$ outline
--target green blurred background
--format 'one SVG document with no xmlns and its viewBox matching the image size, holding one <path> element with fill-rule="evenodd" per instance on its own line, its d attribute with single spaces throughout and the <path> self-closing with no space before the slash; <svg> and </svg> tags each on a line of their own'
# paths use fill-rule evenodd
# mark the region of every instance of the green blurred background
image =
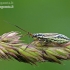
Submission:
<svg viewBox="0 0 70 70">
<path fill-rule="evenodd" d="M 14 3 L 14 8 L 12 9 L 0 9 L 0 35 L 2 35 L 4 33 L 11 31 L 17 31 L 22 32 L 23 35 L 25 33 L 14 26 L 11 25 L 5 22 L 5 21 L 15 24 L 28 31 L 32 33 L 40 33 L 55 32 L 63 34 L 69 37 L 70 37 L 70 0 L 0 0 L 0 2 L 13 1 Z M 52 63 L 48 62 L 42 63 L 37 63 L 37 66 L 26 64 L 21 62 L 21 63 L 15 60 L 14 61 L 10 60 L 9 61 L 5 60 L 0 60 L 0 70 L 69 70 L 70 68 L 70 60 L 64 61 L 61 62 L 64 64 L 59 65 L 61 64 Z M 28 42 L 28 38 L 24 38 L 25 41 Z"/>
</svg>

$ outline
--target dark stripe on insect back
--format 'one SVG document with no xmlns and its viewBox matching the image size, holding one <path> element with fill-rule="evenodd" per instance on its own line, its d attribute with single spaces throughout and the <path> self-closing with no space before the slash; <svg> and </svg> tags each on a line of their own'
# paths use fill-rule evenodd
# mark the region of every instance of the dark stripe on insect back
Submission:
<svg viewBox="0 0 70 70">
<path fill-rule="evenodd" d="M 52 42 L 49 38 L 39 38 L 40 41 L 48 42 L 46 43 Z"/>
<path fill-rule="evenodd" d="M 61 36 L 58 36 L 54 38 L 58 38 L 59 40 L 59 38 L 63 39 L 70 40 L 69 38 L 66 38 Z"/>
<path fill-rule="evenodd" d="M 67 41 L 59 40 L 52 40 L 50 41 L 55 42 L 61 44 L 69 42 L 67 39 Z"/>
<path fill-rule="evenodd" d="M 45 38 L 43 39 L 47 42 L 55 42 L 56 41 L 57 43 L 57 40 L 49 38 Z"/>
</svg>

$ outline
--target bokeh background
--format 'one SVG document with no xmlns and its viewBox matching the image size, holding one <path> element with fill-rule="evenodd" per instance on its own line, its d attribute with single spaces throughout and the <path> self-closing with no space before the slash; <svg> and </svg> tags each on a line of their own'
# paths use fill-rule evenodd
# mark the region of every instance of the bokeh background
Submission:
<svg viewBox="0 0 70 70">
<path fill-rule="evenodd" d="M 0 0 L 0 2 L 13 1 L 14 3 L 14 8 L 12 9 L 0 9 L 0 35 L 2 35 L 4 33 L 11 31 L 17 31 L 22 32 L 23 35 L 24 33 L 24 32 L 14 26 L 7 23 L 8 22 L 12 23 L 17 25 L 26 30 L 32 33 L 41 33 L 54 32 L 63 34 L 69 37 L 70 37 L 70 0 Z M 0 70 L 70 70 L 70 60 L 62 61 L 62 64 L 61 65 L 59 64 L 47 62 L 41 63 L 37 63 L 37 66 L 33 65 L 31 65 L 24 63 L 21 62 L 21 63 L 15 60 L 14 61 L 12 60 L 6 61 L 8 60 L 0 60 Z M 28 38 L 24 38 L 25 42 L 28 42 Z M 5 22 L 6 20 L 7 22 Z"/>
</svg>

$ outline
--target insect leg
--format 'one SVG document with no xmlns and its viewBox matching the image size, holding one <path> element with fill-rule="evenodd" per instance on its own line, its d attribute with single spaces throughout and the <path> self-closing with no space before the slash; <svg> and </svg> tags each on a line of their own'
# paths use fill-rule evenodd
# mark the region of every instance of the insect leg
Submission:
<svg viewBox="0 0 70 70">
<path fill-rule="evenodd" d="M 31 44 L 28 44 L 24 50 L 25 50 L 33 43 L 29 43 Z"/>
<path fill-rule="evenodd" d="M 25 50 L 33 43 L 29 43 L 31 44 L 27 45 L 25 49 L 23 50 Z M 29 36 L 30 38 L 29 32 L 27 33 Z"/>
</svg>

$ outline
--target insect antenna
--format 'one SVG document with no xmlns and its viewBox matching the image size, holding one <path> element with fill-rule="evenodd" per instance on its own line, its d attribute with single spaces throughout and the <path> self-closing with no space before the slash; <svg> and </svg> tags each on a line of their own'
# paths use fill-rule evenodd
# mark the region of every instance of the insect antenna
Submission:
<svg viewBox="0 0 70 70">
<path fill-rule="evenodd" d="M 23 29 L 17 25 L 10 23 L 4 20 L 5 22 L 10 24 L 16 27 L 25 32 L 27 32 L 26 36 L 27 35 L 28 35 L 32 37 L 33 37 L 33 34 Z"/>
<path fill-rule="evenodd" d="M 23 36 L 28 35 L 32 37 L 33 37 L 33 34 L 27 31 L 16 25 L 8 22 L 4 20 L 4 22 L 8 23 L 14 26 L 27 33 L 28 34 L 26 34 Z M 30 44 L 29 45 L 28 44 L 24 50 L 26 50 Z"/>
</svg>

